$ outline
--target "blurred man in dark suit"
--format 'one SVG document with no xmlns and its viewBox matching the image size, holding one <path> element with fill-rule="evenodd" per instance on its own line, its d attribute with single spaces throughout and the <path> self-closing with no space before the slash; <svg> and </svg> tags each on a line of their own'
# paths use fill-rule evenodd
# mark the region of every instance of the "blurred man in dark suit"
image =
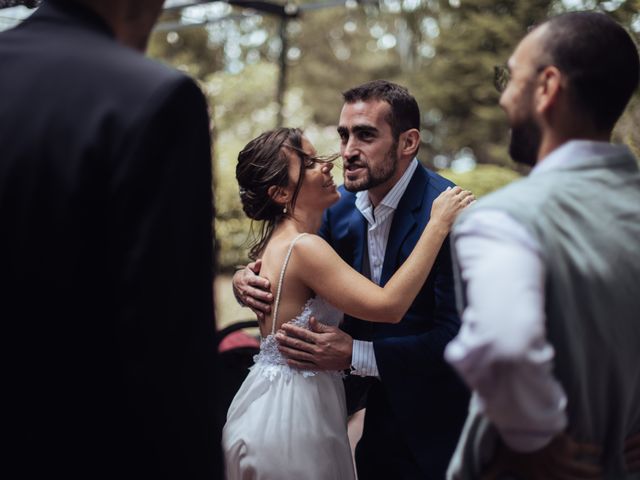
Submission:
<svg viewBox="0 0 640 480">
<path fill-rule="evenodd" d="M 149 60 L 141 55 L 164 0 L 49 0 L 17 28 L 0 34 L 0 229 L 0 315 L 6 359 L 3 392 L 9 422 L 3 428 L 12 446 L 8 456 L 18 464 L 18 474 L 25 479 L 57 474 L 67 478 L 220 478 L 219 432 L 215 424 L 214 380 L 215 354 L 213 334 L 210 141 L 206 102 L 194 82 L 180 73 Z"/>
</svg>

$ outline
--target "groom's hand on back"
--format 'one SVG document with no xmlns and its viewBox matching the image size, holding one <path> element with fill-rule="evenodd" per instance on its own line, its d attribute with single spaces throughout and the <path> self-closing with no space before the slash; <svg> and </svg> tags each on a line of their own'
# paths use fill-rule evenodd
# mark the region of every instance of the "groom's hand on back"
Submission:
<svg viewBox="0 0 640 480">
<path fill-rule="evenodd" d="M 349 368 L 351 364 L 353 340 L 350 336 L 338 328 L 321 324 L 312 316 L 310 322 L 311 331 L 285 322 L 276 335 L 280 351 L 287 359 L 289 366 L 296 368 L 309 370 L 344 370 Z"/>
<path fill-rule="evenodd" d="M 264 320 L 264 315 L 270 313 L 273 300 L 273 296 L 270 292 L 270 283 L 266 278 L 258 276 L 262 265 L 259 258 L 256 262 L 249 263 L 244 269 L 239 270 L 234 274 L 232 282 L 234 295 L 238 301 L 243 305 L 250 308 L 256 315 L 259 320 Z"/>
</svg>

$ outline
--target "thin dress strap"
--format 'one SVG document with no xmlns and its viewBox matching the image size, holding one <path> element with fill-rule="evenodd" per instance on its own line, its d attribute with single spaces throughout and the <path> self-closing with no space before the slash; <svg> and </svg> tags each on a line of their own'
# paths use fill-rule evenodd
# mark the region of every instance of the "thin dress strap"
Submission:
<svg viewBox="0 0 640 480">
<path fill-rule="evenodd" d="M 272 326 L 271 335 L 275 334 L 275 328 L 277 321 L 277 317 L 281 294 L 281 291 L 285 273 L 293 248 L 298 239 L 307 234 L 305 233 L 301 233 L 294 238 L 290 245 L 286 255 L 284 261 L 280 275 L 279 280 L 276 296 L 275 304 L 274 309 L 274 315 L 272 321 Z"/>
</svg>

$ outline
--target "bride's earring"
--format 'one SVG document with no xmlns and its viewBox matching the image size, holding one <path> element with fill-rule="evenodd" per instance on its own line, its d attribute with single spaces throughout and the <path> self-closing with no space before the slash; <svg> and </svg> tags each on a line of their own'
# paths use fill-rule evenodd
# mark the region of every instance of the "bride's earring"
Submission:
<svg viewBox="0 0 640 480">
<path fill-rule="evenodd" d="M 283 209 L 283 214 L 286 214 L 287 213 L 287 209 L 286 205 Z"/>
</svg>

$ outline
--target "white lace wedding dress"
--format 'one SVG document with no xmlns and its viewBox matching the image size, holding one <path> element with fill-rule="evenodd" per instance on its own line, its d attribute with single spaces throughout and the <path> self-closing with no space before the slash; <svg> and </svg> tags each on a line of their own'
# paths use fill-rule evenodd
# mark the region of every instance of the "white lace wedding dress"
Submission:
<svg viewBox="0 0 640 480">
<path fill-rule="evenodd" d="M 291 244 L 282 269 L 276 297 L 272 333 L 261 341 L 260 353 L 254 357 L 255 363 L 230 406 L 223 432 L 223 447 L 225 456 L 227 480 L 351 480 L 355 478 L 347 433 L 345 393 L 340 372 L 304 371 L 290 368 L 278 350 L 274 333 L 282 281 L 293 246 L 299 235 Z M 290 322 L 307 329 L 311 315 L 327 325 L 338 325 L 343 314 L 319 297 L 312 297 L 306 303 L 301 314 Z"/>
</svg>

